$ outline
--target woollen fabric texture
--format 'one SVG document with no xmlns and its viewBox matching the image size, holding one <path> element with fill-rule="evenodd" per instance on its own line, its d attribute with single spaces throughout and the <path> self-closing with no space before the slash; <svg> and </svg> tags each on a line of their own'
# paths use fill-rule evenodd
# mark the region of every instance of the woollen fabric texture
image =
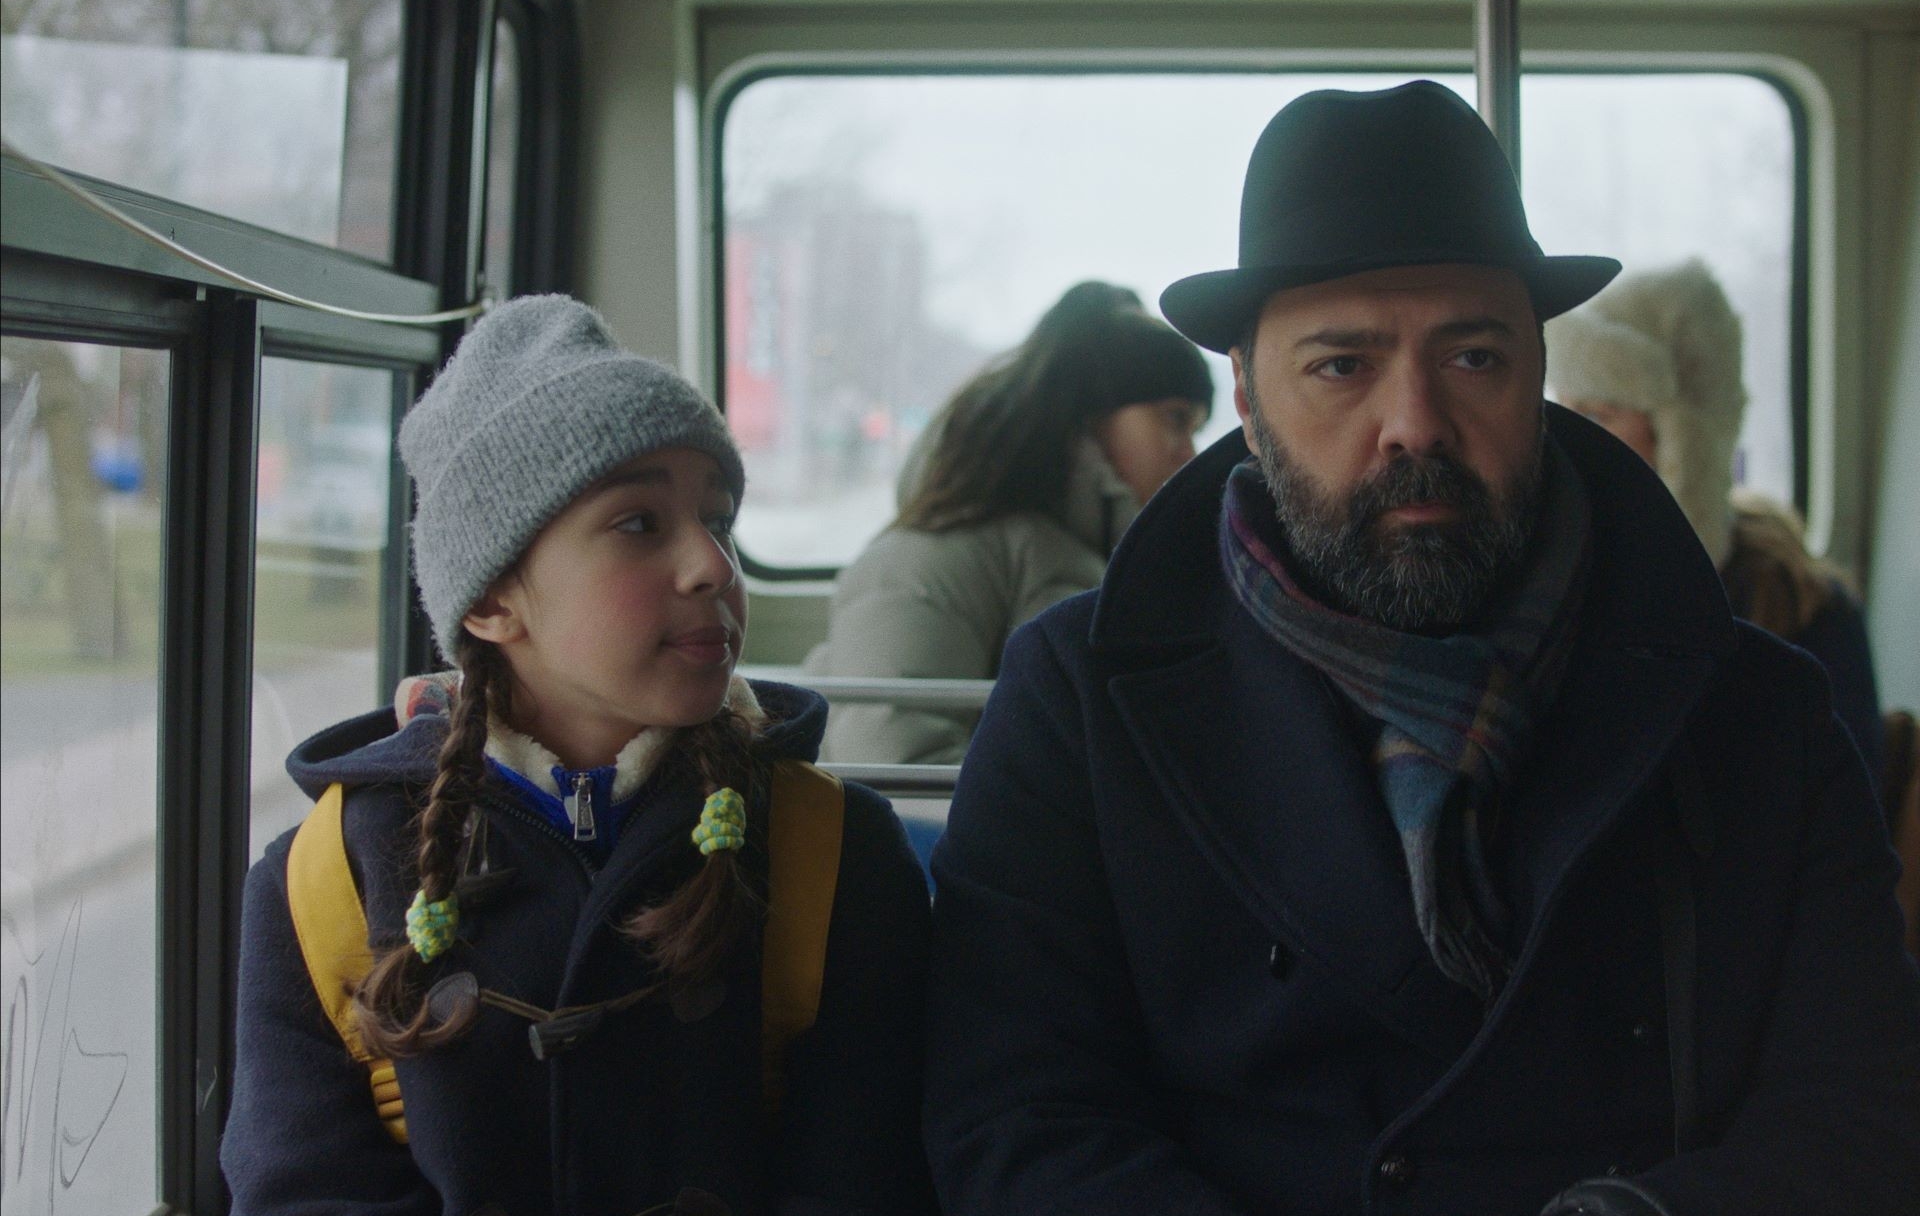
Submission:
<svg viewBox="0 0 1920 1216">
<path fill-rule="evenodd" d="M 450 657 L 462 618 L 487 587 L 523 553 L 542 527 L 594 481 L 637 456 L 668 447 L 688 447 L 713 457 L 737 505 L 744 488 L 744 466 L 720 413 L 678 374 L 661 364 L 620 349 L 597 311 L 565 295 L 518 297 L 487 312 L 461 342 L 454 354 L 404 420 L 399 439 L 401 455 L 417 487 L 412 539 L 415 578 L 441 654 Z"/>
<path fill-rule="evenodd" d="M 1401 632 L 1321 606 L 1301 589 L 1282 559 L 1276 507 L 1264 477 L 1252 461 L 1237 466 L 1229 477 L 1218 537 L 1226 580 L 1238 601 L 1266 632 L 1328 678 L 1362 713 L 1383 724 L 1372 758 L 1378 786 L 1404 849 L 1418 926 L 1440 971 L 1490 1004 L 1511 968 L 1505 947 L 1507 913 L 1486 854 L 1486 841 L 1497 829 L 1498 800 L 1528 747 L 1538 714 L 1551 703 L 1562 675 L 1585 584 L 1592 510 L 1577 472 L 1555 443 L 1548 441 L 1542 503 L 1526 567 L 1481 623 L 1443 638 Z"/>
</svg>

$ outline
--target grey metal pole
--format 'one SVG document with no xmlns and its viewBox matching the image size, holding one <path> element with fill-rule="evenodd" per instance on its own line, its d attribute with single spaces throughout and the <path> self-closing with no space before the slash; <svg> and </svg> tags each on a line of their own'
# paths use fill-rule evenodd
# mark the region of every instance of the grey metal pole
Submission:
<svg viewBox="0 0 1920 1216">
<path fill-rule="evenodd" d="M 1521 166 L 1519 86 L 1520 75 L 1518 10 L 1519 0 L 1476 0 L 1475 25 L 1475 63 L 1478 111 L 1506 153 L 1517 180 Z"/>
</svg>

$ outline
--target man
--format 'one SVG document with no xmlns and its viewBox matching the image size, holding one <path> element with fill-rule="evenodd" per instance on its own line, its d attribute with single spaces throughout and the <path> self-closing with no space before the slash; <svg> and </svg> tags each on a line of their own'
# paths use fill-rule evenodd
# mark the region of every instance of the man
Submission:
<svg viewBox="0 0 1920 1216">
<path fill-rule="evenodd" d="M 1312 93 L 1280 111 L 1255 147 L 1243 196 L 1240 268 L 1176 282 L 1161 305 L 1189 338 L 1232 355 L 1243 431 L 1205 453 L 1158 493 L 1122 542 L 1100 589 L 1055 608 L 1012 638 L 933 862 L 937 888 L 927 1142 L 949 1213 L 1407 1214 L 1661 1216 L 1920 1212 L 1920 976 L 1901 948 L 1892 856 L 1858 756 L 1833 718 L 1824 677 L 1807 657 L 1732 619 L 1712 566 L 1650 469 L 1598 428 L 1542 400 L 1541 322 L 1595 293 L 1619 268 L 1611 259 L 1542 257 L 1501 152 L 1471 109 L 1425 81 L 1380 93 Z"/>
</svg>

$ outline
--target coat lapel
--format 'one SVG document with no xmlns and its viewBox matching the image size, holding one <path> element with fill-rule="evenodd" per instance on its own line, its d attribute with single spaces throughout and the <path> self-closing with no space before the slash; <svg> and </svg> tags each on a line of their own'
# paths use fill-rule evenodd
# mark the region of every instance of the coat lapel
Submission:
<svg viewBox="0 0 1920 1216">
<path fill-rule="evenodd" d="M 1508 821 L 1518 877 L 1514 911 L 1530 946 L 1579 859 L 1608 832 L 1657 772 L 1709 681 L 1715 660 L 1703 654 L 1660 655 L 1610 648 L 1583 651 L 1569 669 L 1553 713 L 1545 723 L 1532 753 L 1536 759 L 1516 788 Z"/>
<path fill-rule="evenodd" d="M 1117 676 L 1108 685 L 1119 713 L 1161 792 L 1203 855 L 1274 937 L 1350 981 L 1358 1003 L 1399 1034 L 1444 1060 L 1455 1057 L 1477 1028 L 1477 1007 L 1466 992 L 1447 983 L 1434 966 L 1416 927 L 1401 846 L 1343 707 L 1322 679 L 1233 608 L 1221 614 L 1219 642 L 1184 660 Z"/>
</svg>

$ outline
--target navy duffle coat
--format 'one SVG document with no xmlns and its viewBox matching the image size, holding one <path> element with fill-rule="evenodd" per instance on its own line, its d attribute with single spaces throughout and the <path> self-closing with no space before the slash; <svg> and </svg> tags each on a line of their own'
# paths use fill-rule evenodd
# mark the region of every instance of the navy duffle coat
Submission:
<svg viewBox="0 0 1920 1216">
<path fill-rule="evenodd" d="M 1348 709 L 1323 678 L 1258 628 L 1223 583 L 1215 542 L 1225 479 L 1246 448 L 1234 434 L 1182 470 L 1135 522 L 1099 590 L 1058 605 L 1012 638 L 937 848 L 926 1133 L 937 1186 L 950 1215 L 1158 1212 L 1188 1216 L 1533 1215 L 1562 1187 L 1609 1171 L 1629 1175 L 1676 1216 L 1890 1216 L 1920 1212 L 1920 974 L 1901 948 L 1895 860 L 1858 755 L 1833 716 L 1825 676 L 1806 655 L 1731 617 L 1714 568 L 1652 470 L 1592 424 L 1549 406 L 1549 430 L 1581 472 L 1593 501 L 1593 571 L 1569 668 L 1508 797 L 1503 885 L 1515 916 L 1515 972 L 1489 1013 L 1436 969 L 1415 924 L 1403 856 Z M 1699 1146 L 1676 1154 L 1656 859 L 1679 848 L 1673 758 L 1685 739 L 1702 792 L 1685 856 L 1695 895 Z"/>
<path fill-rule="evenodd" d="M 778 1124 L 764 1126 L 757 942 L 743 947 L 725 975 L 724 1000 L 677 1012 L 665 997 L 614 1014 L 579 1044 L 542 1062 L 531 1053 L 527 1021 L 487 1006 L 462 1041 L 397 1063 L 411 1145 L 392 1144 L 377 1119 L 366 1067 L 352 1061 L 317 1001 L 289 919 L 285 874 L 291 833 L 274 842 L 248 875 L 243 921 L 235 1098 L 221 1149 L 238 1216 L 373 1212 L 388 1216 L 626 1216 L 674 1201 L 683 1186 L 709 1192 L 734 1215 L 837 1216 L 928 1212 L 932 1203 L 918 1134 L 927 905 L 924 875 L 885 799 L 850 782 L 818 1022 L 791 1045 Z M 471 969 L 481 984 L 547 1009 L 611 999 L 652 982 L 655 972 L 616 924 L 675 889 L 701 860 L 688 838 L 704 801 L 691 778 L 663 771 L 645 785 L 606 865 L 594 871 L 579 847 L 531 812 L 518 813 L 496 777 L 485 797 L 491 864 L 516 876 L 503 895 L 461 918 L 461 943 L 431 965 L 431 976 Z M 288 768 L 309 795 L 346 782 L 344 833 L 375 943 L 404 940 L 403 913 L 413 894 L 409 790 L 417 797 L 432 774 L 446 719 L 419 715 L 397 732 L 390 708 L 326 730 L 296 749 Z M 826 705 L 810 691 L 756 682 L 753 690 L 774 721 L 763 737 L 773 756 L 809 759 L 817 752 Z M 750 806 L 746 865 L 765 871 L 766 806 Z"/>
</svg>

